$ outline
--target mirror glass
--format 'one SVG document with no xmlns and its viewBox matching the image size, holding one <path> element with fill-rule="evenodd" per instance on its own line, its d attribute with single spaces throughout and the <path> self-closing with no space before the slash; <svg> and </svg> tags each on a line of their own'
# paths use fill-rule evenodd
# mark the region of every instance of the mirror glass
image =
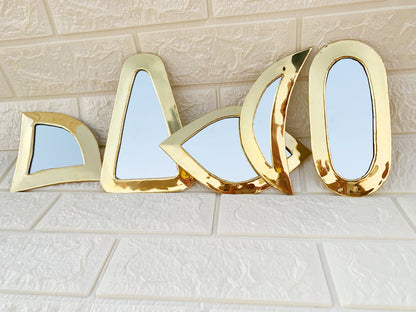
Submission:
<svg viewBox="0 0 416 312">
<path fill-rule="evenodd" d="M 365 175 L 371 165 L 374 156 L 373 145 L 373 108 L 370 88 L 367 76 L 364 68 L 356 59 L 344 58 L 335 63 L 330 69 L 327 78 L 325 93 L 327 131 L 329 148 L 333 166 L 338 175 L 344 178 L 353 180 L 361 177 Z"/>
<path fill-rule="evenodd" d="M 115 173 L 117 179 L 141 179 L 175 177 L 178 173 L 178 169 L 176 164 L 159 146 L 169 135 L 162 109 L 151 78 L 146 71 L 142 70 L 136 74 L 132 87 L 125 118 Z"/>
<path fill-rule="evenodd" d="M 40 124 L 35 125 L 34 134 L 33 153 L 29 170 L 29 174 L 31 174 L 46 169 L 66 167 L 70 166 L 83 165 L 83 156 L 79 145 L 77 141 L 71 133 L 61 127 Z"/>
<path fill-rule="evenodd" d="M 279 77 L 270 84 L 265 90 L 258 104 L 255 115 L 253 125 L 256 142 L 270 167 L 272 163 L 271 142 L 271 119 L 273 107 L 274 99 L 280 83 L 282 77 Z M 290 158 L 291 153 L 286 149 L 286 156 Z"/>
<path fill-rule="evenodd" d="M 224 180 L 231 182 L 240 182 L 250 180 L 258 176 L 249 163 L 241 146 L 239 135 L 239 117 L 232 117 L 219 120 L 207 126 L 181 145 L 201 166 L 211 173 Z"/>
</svg>

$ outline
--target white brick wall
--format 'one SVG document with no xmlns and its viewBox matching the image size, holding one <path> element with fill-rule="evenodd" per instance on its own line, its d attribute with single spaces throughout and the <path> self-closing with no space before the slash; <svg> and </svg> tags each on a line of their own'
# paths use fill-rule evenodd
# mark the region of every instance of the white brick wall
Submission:
<svg viewBox="0 0 416 312">
<path fill-rule="evenodd" d="M 228 312 L 245 311 L 316 312 L 389 311 L 416 310 L 416 21 L 416 4 L 414 0 L 265 0 L 261 1 L 233 0 L 161 0 L 135 1 L 5 0 L 0 5 L 0 311 L 39 311 Z M 296 195 L 290 198 L 271 190 L 256 196 L 219 196 L 197 184 L 181 194 L 105 194 L 97 182 L 58 185 L 19 194 L 8 193 L 17 154 L 20 112 L 35 110 L 61 112 L 82 119 L 96 135 L 100 145 L 104 147 L 121 65 L 127 57 L 138 52 L 158 53 L 165 62 L 183 123 L 188 123 L 213 109 L 229 105 L 241 104 L 252 83 L 267 66 L 282 56 L 308 46 L 315 46 L 313 53 L 329 42 L 346 38 L 359 39 L 373 46 L 383 56 L 388 72 L 392 117 L 393 143 L 393 167 L 387 183 L 375 195 L 362 199 L 341 198 L 331 194 L 323 187 L 310 160 L 292 174 Z M 309 146 L 309 131 L 306 69 L 297 83 L 289 110 L 287 129 Z"/>
</svg>

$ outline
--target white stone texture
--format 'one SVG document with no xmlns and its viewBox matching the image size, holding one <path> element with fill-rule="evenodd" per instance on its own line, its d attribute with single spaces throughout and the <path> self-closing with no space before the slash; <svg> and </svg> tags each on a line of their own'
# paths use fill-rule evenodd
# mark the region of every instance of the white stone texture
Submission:
<svg viewBox="0 0 416 312">
<path fill-rule="evenodd" d="M 416 227 L 416 196 L 411 196 L 407 197 L 401 197 L 397 198 L 397 200 L 399 204 L 406 213 Z"/>
<path fill-rule="evenodd" d="M 17 101 L 12 101 L 0 103 L 0 135 L 2 138 L 0 141 L 0 149 L 13 149 L 17 150 L 18 148 L 20 136 L 20 128 L 21 112 L 32 112 L 36 111 L 62 113 L 69 115 L 75 118 L 79 118 L 78 106 L 76 98 L 63 98 L 61 99 L 39 100 Z"/>
<path fill-rule="evenodd" d="M 39 37 L 52 35 L 52 30 L 43 4 L 42 0 L 34 0 L 30 1 L 20 0 L 15 0 L 11 1 L 0 1 L 0 23 L 1 27 L 0 36 L 0 40 L 11 40 L 15 39 Z"/>
<path fill-rule="evenodd" d="M 340 303 L 345 307 L 361 307 L 383 309 L 398 309 L 402 308 L 409 309 L 416 309 L 416 269 L 415 265 L 416 259 L 416 246 L 414 242 L 390 242 L 380 241 L 366 242 L 355 242 L 324 243 L 324 248 L 330 271 Z"/>
<path fill-rule="evenodd" d="M 182 193 L 152 194 L 108 194 L 86 193 L 72 193 L 63 195 L 45 217 L 41 221 L 35 229 L 42 231 L 70 231 L 93 232 L 146 233 L 206 234 L 211 234 L 215 200 L 215 194 Z"/>
<path fill-rule="evenodd" d="M 70 0 L 48 0 L 48 1 L 58 33 L 63 33 L 86 32 L 98 30 L 113 29 L 146 25 L 188 21 L 205 19 L 207 16 L 206 2 L 202 0 L 172 1 L 157 0 L 143 1 L 126 0 L 122 1 L 111 1 L 99 0 L 92 2 L 82 2 Z"/>
<path fill-rule="evenodd" d="M 149 298 L 191 300 L 215 300 L 225 302 L 300 304 L 328 306 L 331 301 L 315 244 L 304 242 L 291 242 L 271 240 L 237 240 L 215 239 L 174 239 L 170 238 L 156 239 L 125 239 L 121 240 L 96 293 L 100 297 Z"/>
<path fill-rule="evenodd" d="M 44 213 L 51 206 L 53 202 L 58 196 L 58 194 L 36 193 L 0 193 L 0 230 L 30 230 L 33 226 Z"/>
<path fill-rule="evenodd" d="M 132 35 L 121 36 L 107 37 L 69 41 L 4 48 L 0 50 L 0 58 L 2 58 L 2 68 L 12 84 L 17 96 L 29 96 L 63 94 L 76 94 L 80 93 L 116 90 L 122 65 L 128 56 L 136 54 L 136 49 Z"/>
<path fill-rule="evenodd" d="M 416 7 L 396 9 L 388 8 L 380 10 L 374 10 L 349 13 L 343 13 L 313 16 L 303 18 L 301 39 L 303 49 L 312 46 L 320 49 L 325 45 L 338 40 L 349 39 L 360 40 L 368 44 L 376 50 L 382 58 L 385 64 L 387 69 L 403 69 L 416 67 L 416 43 L 414 39 L 416 35 Z"/>
<path fill-rule="evenodd" d="M 6 98 L 14 96 L 8 85 L 2 73 L 0 71 L 0 98 Z"/>
<path fill-rule="evenodd" d="M 416 234 L 412 230 L 401 215 L 390 198 L 384 197 L 356 198 L 348 198 L 332 195 L 323 196 L 318 195 L 308 196 L 302 195 L 290 196 L 264 195 L 250 196 L 246 195 L 238 196 L 222 195 L 220 203 L 220 212 L 218 230 L 219 235 L 254 235 L 277 236 L 316 237 L 360 237 L 383 238 L 416 238 Z"/>
<path fill-rule="evenodd" d="M 264 23 L 252 23 L 211 26 L 201 28 L 143 33 L 139 34 L 140 47 L 143 52 L 155 53 L 161 56 L 165 63 L 173 85 L 179 85 L 244 81 L 254 81 L 264 69 L 276 60 L 295 51 L 296 35 L 296 21 L 292 19 L 283 19 Z"/>
<path fill-rule="evenodd" d="M 315 0 L 311 1 L 299 0 L 264 0 L 260 1 L 244 0 L 231 0 L 225 1 L 217 0 L 213 0 L 213 9 L 215 17 L 221 17 L 241 15 L 249 15 L 261 13 L 277 12 L 298 10 L 321 7 L 327 7 L 335 5 L 349 4 L 361 2 L 369 2 L 365 0 Z M 374 2 L 378 0 L 369 0 Z"/>
<path fill-rule="evenodd" d="M 11 298 L 7 300 L 0 298 L 0 311 L 5 312 L 89 312 L 88 304 L 82 304 L 78 302 L 47 301 L 41 300 L 23 300 L 19 298 Z"/>
<path fill-rule="evenodd" d="M 16 160 L 17 154 L 17 152 L 15 151 L 0 151 L 0 182 L 2 181 L 5 176 L 6 176 L 8 171 L 12 165 L 12 163 Z"/>
<path fill-rule="evenodd" d="M 37 235 L 27 234 L 23 235 L 9 234 L 0 234 L 0 290 L 6 292 L 59 295 L 87 296 L 91 291 L 113 244 L 113 239 L 94 236 L 52 235 L 47 234 Z"/>
<path fill-rule="evenodd" d="M 196 87 L 174 87 L 173 92 L 177 105 L 182 124 L 186 125 L 195 120 L 201 117 L 207 113 L 217 109 L 216 91 L 214 87 L 209 86 L 205 87 Z"/>
<path fill-rule="evenodd" d="M 201 309 L 193 307 L 184 307 L 176 305 L 156 304 L 152 305 L 139 303 L 137 304 L 96 304 L 92 305 L 90 312 L 201 312 Z"/>
<path fill-rule="evenodd" d="M 399 72 L 397 73 L 388 73 L 388 75 L 391 113 L 392 131 L 394 133 L 403 133 L 416 132 L 416 72 L 405 72 L 403 73 Z"/>
</svg>

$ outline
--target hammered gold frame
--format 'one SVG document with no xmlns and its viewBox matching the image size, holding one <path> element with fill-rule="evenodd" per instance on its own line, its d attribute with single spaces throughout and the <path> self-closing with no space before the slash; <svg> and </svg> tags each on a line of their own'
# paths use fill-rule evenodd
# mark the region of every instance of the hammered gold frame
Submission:
<svg viewBox="0 0 416 312">
<path fill-rule="evenodd" d="M 139 192 L 172 192 L 181 191 L 191 186 L 193 182 L 193 178 L 185 172 L 182 168 L 178 167 L 178 175 L 171 178 L 141 179 L 117 179 L 115 173 L 120 145 L 123 132 L 125 116 L 133 83 L 137 73 L 142 70 L 146 71 L 151 78 L 162 109 L 169 135 L 179 130 L 182 126 L 163 61 L 157 55 L 149 54 L 138 54 L 128 58 L 124 64 L 121 73 L 118 87 L 105 150 L 101 175 L 101 183 L 105 191 L 110 192 L 124 193 Z"/>
<path fill-rule="evenodd" d="M 160 144 L 161 148 L 173 159 L 181 166 L 187 170 L 197 180 L 214 191 L 225 194 L 249 194 L 258 193 L 271 187 L 263 178 L 257 177 L 250 180 L 239 182 L 232 182 L 222 179 L 208 171 L 203 167 L 188 153 L 183 149 L 182 144 L 206 127 L 215 122 L 227 118 L 240 117 L 242 106 L 228 106 L 223 108 L 213 111 L 205 115 L 189 124 L 172 135 Z M 291 171 L 295 169 L 305 157 L 302 153 L 299 158 L 294 154 L 288 158 L 289 164 L 289 170 Z M 287 133 L 287 142 L 289 151 L 295 150 L 297 141 Z M 220 153 L 223 151 L 217 151 Z"/>
<path fill-rule="evenodd" d="M 309 75 L 309 103 L 311 130 L 311 140 L 314 163 L 316 171 L 323 182 L 329 189 L 337 194 L 347 196 L 363 196 L 377 191 L 386 180 L 391 166 L 391 133 L 388 88 L 386 71 L 382 59 L 374 49 L 362 42 L 351 40 L 342 40 L 331 44 L 321 49 L 312 62 Z M 328 73 L 333 64 L 342 58 L 351 58 L 359 62 L 365 70 L 369 83 L 371 92 L 373 112 L 373 144 L 374 156 L 368 172 L 361 178 L 354 180 L 348 180 L 341 177 L 336 173 L 332 165 L 328 142 L 325 103 L 325 88 Z"/>
<path fill-rule="evenodd" d="M 310 155 L 310 151 L 302 144 L 285 135 L 287 110 L 294 85 L 295 85 L 298 75 L 310 53 L 311 49 L 306 50 L 287 56 L 276 62 L 267 68 L 254 83 L 246 97 L 242 108 L 240 122 L 240 136 L 243 148 L 248 160 L 256 172 L 269 184 L 286 194 L 293 194 L 289 175 L 289 167 L 294 168 Z M 273 166 L 269 165 L 256 141 L 253 124 L 256 112 L 259 103 L 267 87 L 281 76 L 281 79 L 274 100 L 271 118 L 271 146 Z M 291 147 L 290 151 L 294 157 L 286 158 L 286 139 L 290 140 L 288 146 Z M 293 162 L 290 166 L 288 162 Z"/>
<path fill-rule="evenodd" d="M 40 112 L 28 112 L 21 115 L 21 130 L 19 148 L 15 171 L 12 182 L 10 192 L 22 191 L 45 186 L 63 183 L 73 182 L 94 181 L 99 181 L 101 166 L 101 158 L 97 142 L 94 136 L 88 127 L 78 120 L 70 116 L 58 113 Z M 69 132 L 76 140 L 80 148 L 83 159 L 83 165 L 70 166 L 66 167 L 46 169 L 30 174 L 28 174 L 32 160 L 35 129 L 35 125 L 48 125 L 62 128 Z"/>
</svg>

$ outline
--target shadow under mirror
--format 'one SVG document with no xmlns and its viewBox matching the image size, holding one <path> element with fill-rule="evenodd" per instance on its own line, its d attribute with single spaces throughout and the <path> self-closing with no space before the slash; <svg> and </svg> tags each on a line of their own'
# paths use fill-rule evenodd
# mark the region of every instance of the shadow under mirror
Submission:
<svg viewBox="0 0 416 312">
<path fill-rule="evenodd" d="M 84 164 L 80 147 L 73 135 L 63 128 L 55 126 L 39 124 L 35 126 L 34 133 L 33 152 L 28 174 L 32 174 L 39 171 L 47 169 L 66 167 L 80 165 Z"/>
<path fill-rule="evenodd" d="M 337 174 L 345 179 L 354 180 L 362 177 L 368 172 L 374 157 L 373 126 L 373 107 L 370 86 L 365 70 L 361 63 L 354 59 L 350 58 L 342 58 L 333 64 L 328 73 L 325 90 L 325 107 L 327 127 L 328 144 L 333 167 Z"/>
<path fill-rule="evenodd" d="M 259 175 L 254 171 L 246 158 L 239 139 L 239 118 L 235 117 L 218 120 L 212 123 L 198 132 L 184 143 L 182 145 L 183 149 L 189 153 L 201 166 L 211 173 L 224 180 L 235 182 L 247 181 L 255 178 Z"/>
<path fill-rule="evenodd" d="M 116 179 L 147 179 L 173 177 L 178 174 L 178 169 L 176 164 L 159 146 L 169 135 L 161 106 L 151 78 L 145 70 L 139 70 L 136 75 L 132 86 L 124 121 L 123 129 L 116 167 L 115 173 Z"/>
</svg>

